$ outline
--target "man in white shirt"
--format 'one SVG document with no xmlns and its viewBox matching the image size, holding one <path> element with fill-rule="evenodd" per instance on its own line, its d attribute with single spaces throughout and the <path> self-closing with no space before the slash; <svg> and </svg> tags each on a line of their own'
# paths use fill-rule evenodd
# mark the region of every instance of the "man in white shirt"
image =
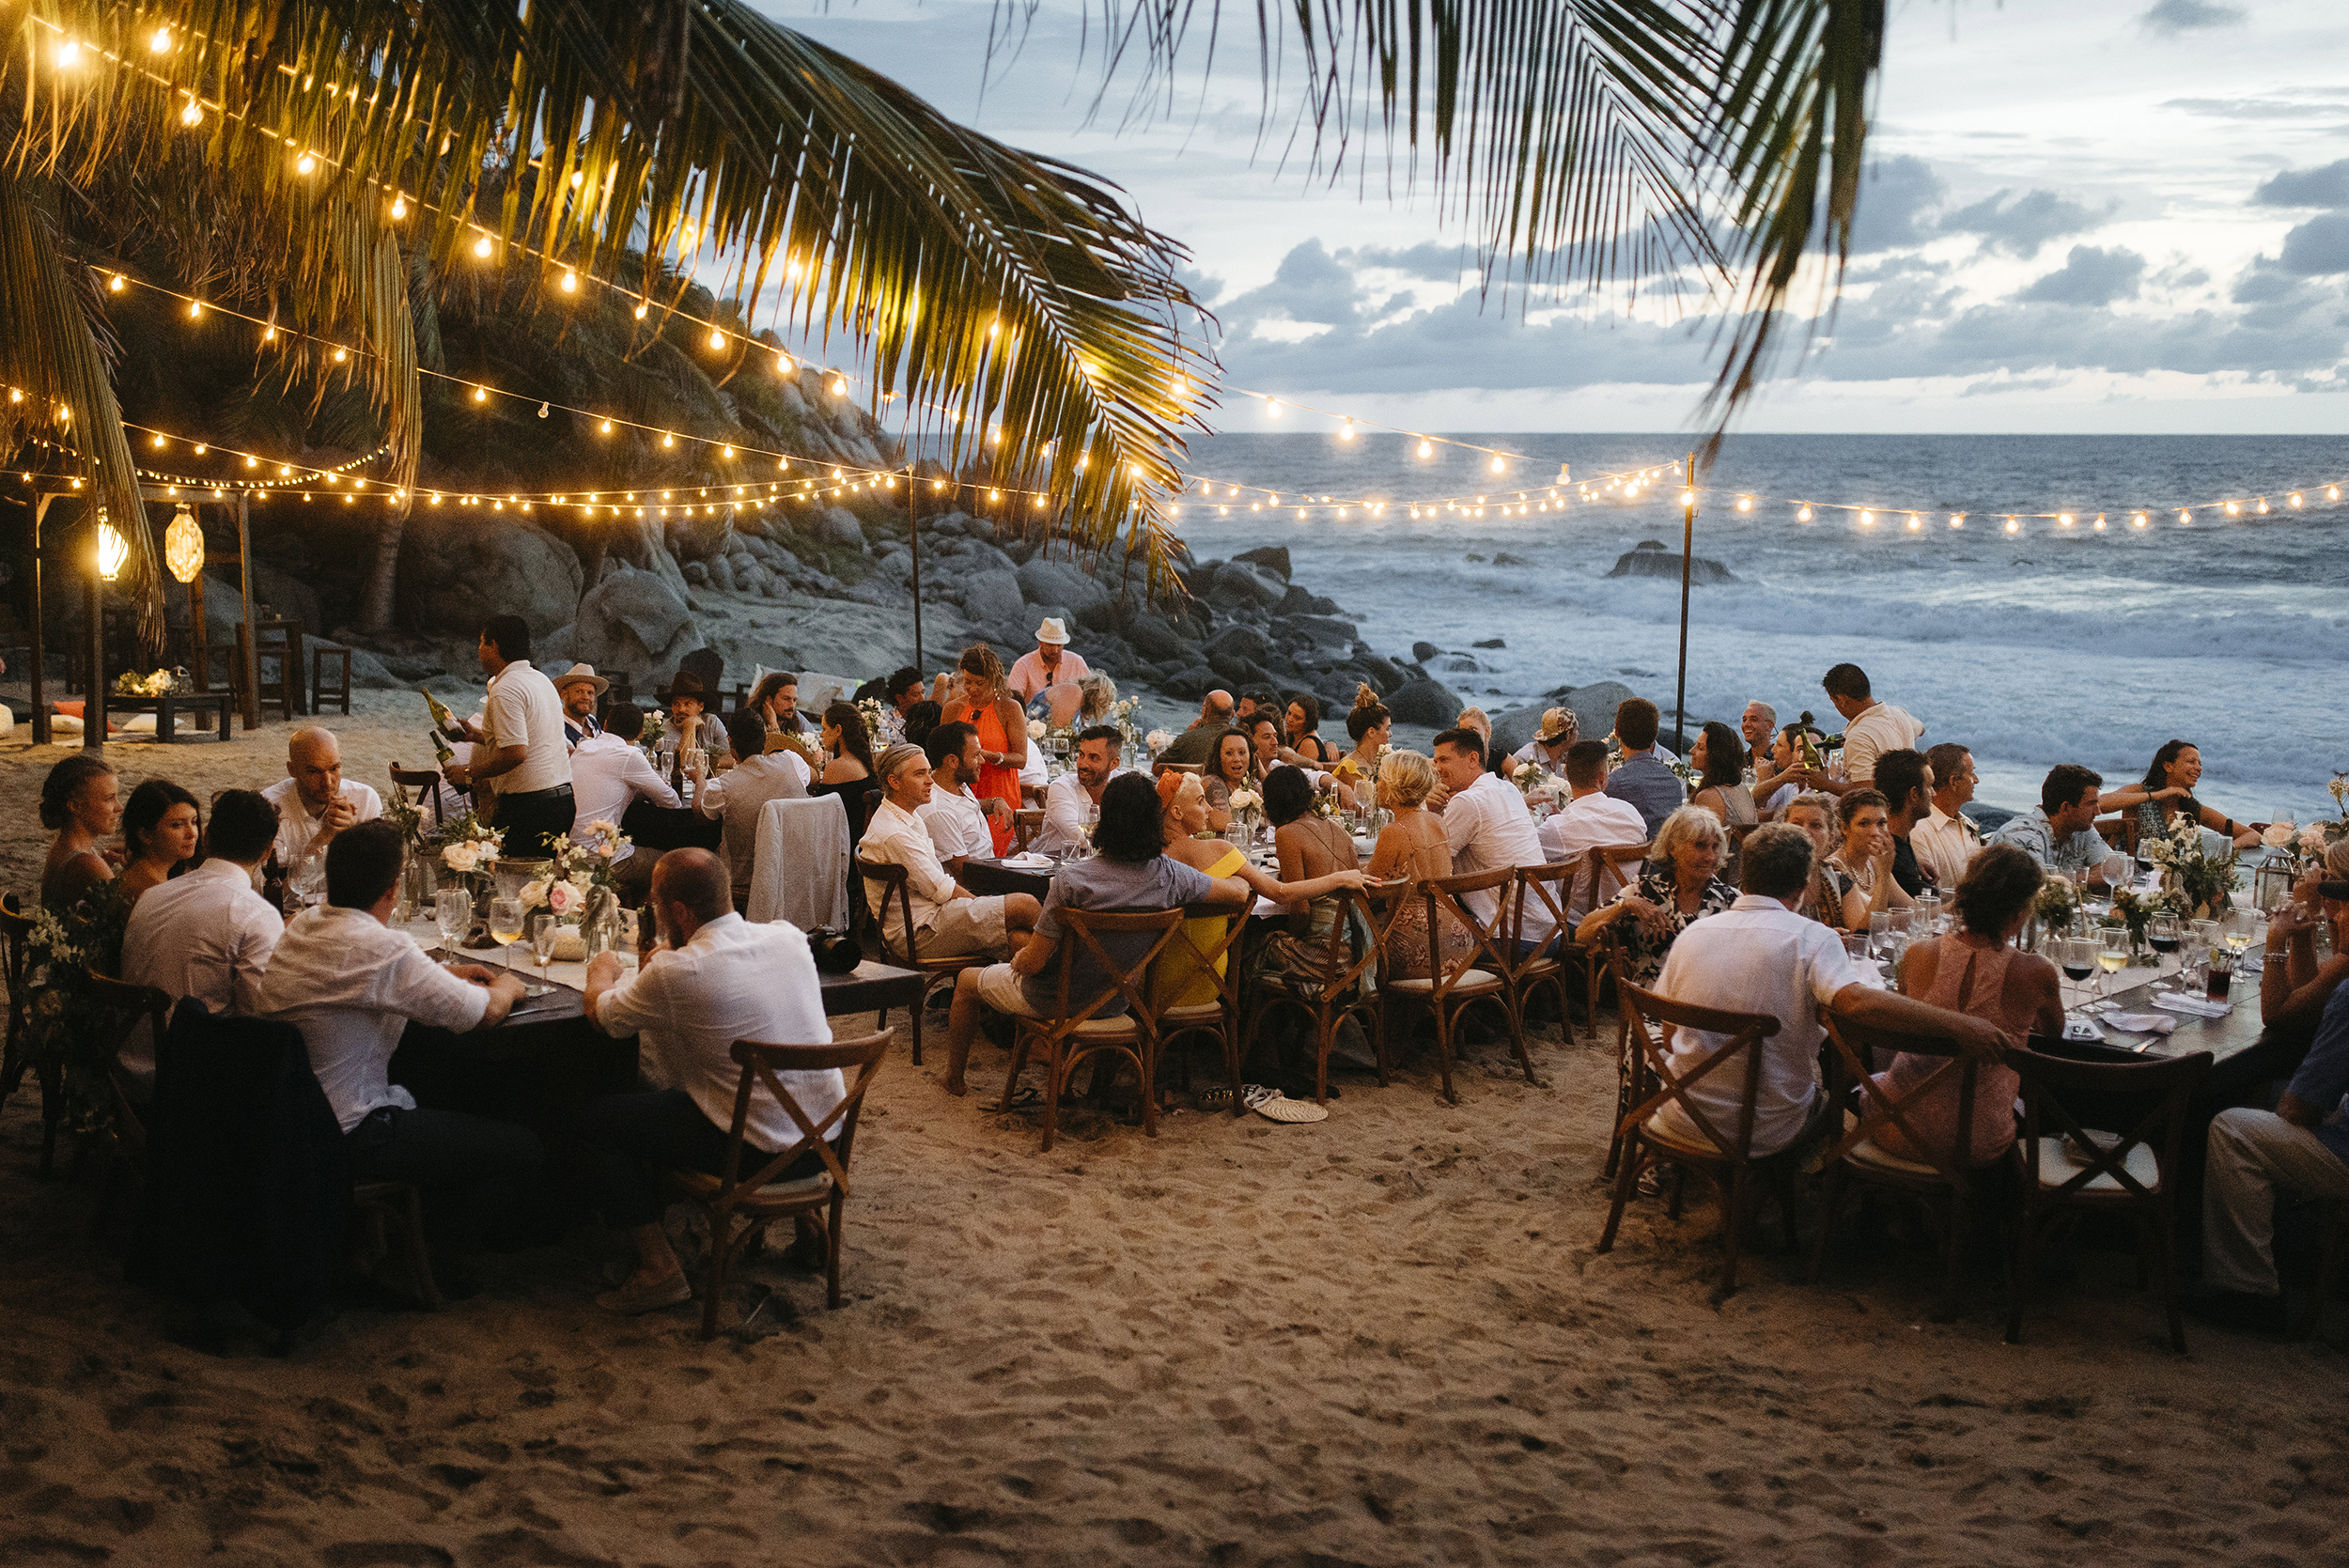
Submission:
<svg viewBox="0 0 2349 1568">
<path fill-rule="evenodd" d="M 1932 748 L 1926 758 L 1934 784 L 1931 812 L 1912 831 L 1909 839 L 1919 862 L 1943 890 L 1953 889 L 1983 845 L 1980 830 L 1959 808 L 1973 799 L 1978 775 L 1969 750 L 1956 743 L 1944 743 Z"/>
<path fill-rule="evenodd" d="M 563 705 L 551 681 L 530 664 L 530 632 L 520 616 L 497 615 L 484 623 L 476 653 L 489 680 L 481 724 L 466 723 L 468 737 L 476 743 L 470 762 L 444 764 L 443 772 L 456 787 L 473 786 L 478 800 L 486 795 L 495 801 L 491 825 L 504 831 L 503 853 L 509 858 L 544 858 L 550 838 L 568 832 L 575 815 Z"/>
<path fill-rule="evenodd" d="M 1046 793 L 1044 822 L 1034 847 L 1044 854 L 1066 855 L 1083 846 L 1085 823 L 1097 819 L 1100 800 L 1110 779 L 1126 770 L 1120 765 L 1123 735 L 1112 725 L 1096 725 L 1079 732 L 1074 769 L 1053 780 Z"/>
<path fill-rule="evenodd" d="M 1001 958 L 1017 950 L 1041 916 L 1040 901 L 1026 893 L 975 897 L 958 884 L 941 866 L 931 831 L 918 813 L 934 800 L 932 770 L 924 749 L 901 743 L 877 758 L 884 797 L 875 808 L 858 850 L 860 860 L 906 867 L 911 919 L 919 939 L 920 957 L 975 955 Z M 905 921 L 894 897 L 884 899 L 882 884 L 867 878 L 864 883 L 868 907 L 880 910 L 883 938 L 900 958 L 908 955 Z"/>
<path fill-rule="evenodd" d="M 1550 773 L 1563 773 L 1566 754 L 1579 738 L 1579 722 L 1570 708 L 1552 707 L 1546 710 L 1535 737 L 1511 754 L 1512 768 L 1532 761 Z"/>
<path fill-rule="evenodd" d="M 257 1014 L 299 1028 L 315 1074 L 342 1128 L 354 1179 L 409 1181 L 425 1189 L 435 1218 L 457 1250 L 470 1250 L 537 1169 L 541 1152 L 537 1138 L 524 1127 L 478 1116 L 419 1108 L 410 1092 L 388 1082 L 387 1066 L 410 1022 L 463 1033 L 501 1024 L 524 987 L 520 976 L 473 964 L 439 965 L 388 921 L 398 895 L 404 855 L 403 835 L 392 823 L 361 824 L 339 834 L 326 856 L 326 903 L 297 915 L 275 945 L 256 998 Z"/>
<path fill-rule="evenodd" d="M 922 744 L 932 772 L 933 784 L 928 800 L 914 810 L 929 834 L 944 871 L 958 877 L 964 861 L 973 856 L 985 858 L 993 856 L 990 818 L 1008 819 L 1009 806 L 998 797 L 980 801 L 970 793 L 969 784 L 978 776 L 980 749 L 975 727 L 964 721 L 936 726 Z"/>
<path fill-rule="evenodd" d="M 1842 755 L 1843 778 L 1834 781 L 1823 771 L 1806 771 L 1805 786 L 1840 796 L 1857 789 L 1873 787 L 1876 759 L 1885 753 L 1912 748 L 1927 727 L 1904 710 L 1873 698 L 1869 678 L 1857 665 L 1846 662 L 1832 667 L 1821 681 L 1832 706 L 1846 722 Z"/>
<path fill-rule="evenodd" d="M 122 940 L 120 973 L 129 984 L 159 987 L 177 1001 L 194 995 L 214 1015 L 257 1013 L 259 984 L 285 926 L 278 911 L 252 889 L 253 878 L 269 856 L 279 827 L 277 810 L 258 792 L 230 789 L 215 800 L 207 834 L 208 856 L 199 866 L 147 891 L 132 908 Z M 125 1044 L 120 1061 L 143 1100 L 150 1091 L 156 1064 L 151 1031 L 143 1021 Z"/>
<path fill-rule="evenodd" d="M 1577 741 L 1566 749 L 1563 760 L 1570 799 L 1565 808 L 1542 824 L 1537 834 L 1545 862 L 1577 862 L 1577 869 L 1566 890 L 1568 924 L 1578 924 L 1595 905 L 1604 902 L 1638 875 L 1638 865 L 1627 862 L 1605 889 L 1596 888 L 1582 867 L 1590 849 L 1603 846 L 1636 846 L 1647 842 L 1646 824 L 1635 805 L 1606 795 L 1608 748 L 1604 740 Z"/>
<path fill-rule="evenodd" d="M 697 815 L 723 820 L 722 847 L 733 882 L 737 909 L 747 909 L 755 862 L 756 832 L 764 806 L 770 800 L 805 798 L 813 775 L 805 760 L 788 746 L 769 753 L 764 715 L 747 706 L 727 716 L 726 728 L 734 766 L 725 772 L 705 780 L 701 752 L 689 753 L 689 772 L 695 781 L 693 807 Z"/>
<path fill-rule="evenodd" d="M 581 741 L 570 753 L 576 816 L 568 832 L 575 843 L 585 841 L 599 820 L 619 824 L 632 801 L 643 798 L 665 808 L 679 808 L 682 803 L 636 743 L 646 722 L 641 709 L 630 704 L 617 704 L 611 709 L 608 724 L 599 733 Z M 613 865 L 614 877 L 625 894 L 633 895 L 646 887 L 659 853 L 631 845 Z"/>
<path fill-rule="evenodd" d="M 1522 793 L 1484 768 L 1484 737 L 1470 728 L 1443 731 L 1435 737 L 1433 762 L 1439 779 L 1451 792 L 1440 819 L 1453 852 L 1453 875 L 1546 864 L 1545 855 Z M 1554 925 L 1538 899 L 1525 913 L 1522 944 L 1546 942 Z M 1500 890 L 1464 895 L 1464 902 L 1480 920 L 1490 921 L 1499 908 Z"/>
<path fill-rule="evenodd" d="M 575 750 L 582 741 L 600 735 L 603 730 L 596 712 L 598 701 L 610 686 L 608 678 L 599 675 L 591 664 L 574 663 L 568 671 L 551 680 L 564 707 L 566 742 Z"/>
<path fill-rule="evenodd" d="M 2003 1048 L 1999 1030 L 1987 1021 L 1888 992 L 1861 975 L 1845 953 L 1838 932 L 1796 911 L 1812 875 L 1813 848 L 1807 831 L 1790 824 L 1769 824 L 1756 829 L 1743 842 L 1740 859 L 1742 895 L 1728 909 L 1688 924 L 1674 940 L 1654 989 L 1667 999 L 1702 1007 L 1775 1017 L 1781 1027 L 1759 1046 L 1764 1053 L 1750 1145 L 1754 1156 L 1774 1154 L 1798 1143 L 1830 1110 L 1813 1077 L 1827 1011 L 1888 1029 L 1952 1036 L 1968 1049 L 1989 1057 Z M 1691 1084 L 1687 1094 L 1723 1140 L 1735 1140 L 1745 1074 L 1741 1064 L 1729 1062 Z M 1700 1031 L 1675 1030 L 1666 1050 L 1674 1076 L 1686 1078 L 1731 1036 Z M 1688 1142 L 1712 1141 L 1675 1097 L 1653 1113 L 1649 1126 Z"/>
<path fill-rule="evenodd" d="M 341 831 L 381 816 L 381 800 L 377 791 L 366 784 L 343 781 L 337 737 L 323 727 L 308 726 L 297 731 L 288 740 L 287 777 L 260 791 L 277 812 L 279 825 L 273 847 L 279 866 L 289 871 L 307 855 L 323 852 Z"/>
<path fill-rule="evenodd" d="M 1057 685 L 1074 685 L 1090 672 L 1085 660 L 1067 648 L 1068 637 L 1063 622 L 1057 617 L 1044 617 L 1036 632 L 1037 647 L 1014 662 L 1006 683 L 1023 705 L 1030 703 L 1046 689 Z"/>
<path fill-rule="evenodd" d="M 663 1200 L 648 1171 L 683 1168 L 723 1175 L 741 1070 L 730 1055 L 735 1041 L 818 1046 L 833 1040 L 806 935 L 788 923 L 751 924 L 734 911 L 727 868 L 709 851 L 688 847 L 664 854 L 654 874 L 650 902 L 662 944 L 630 973 L 613 953 L 599 954 L 587 968 L 584 1007 L 587 1017 L 612 1037 L 635 1034 L 671 1088 L 598 1098 L 582 1116 L 582 1134 L 600 1212 L 607 1225 L 631 1233 L 638 1265 L 630 1279 L 597 1298 L 607 1311 L 632 1314 L 690 1301 L 692 1293 L 661 1225 Z M 754 1088 L 745 1126 L 744 1176 L 801 1140 L 805 1134 L 764 1087 Z M 779 1079 L 811 1123 L 820 1124 L 845 1097 L 846 1082 L 839 1069 L 784 1073 Z M 799 1180 L 828 1169 L 813 1145 L 773 1180 Z M 802 1218 L 802 1237 L 814 1228 Z"/>
</svg>

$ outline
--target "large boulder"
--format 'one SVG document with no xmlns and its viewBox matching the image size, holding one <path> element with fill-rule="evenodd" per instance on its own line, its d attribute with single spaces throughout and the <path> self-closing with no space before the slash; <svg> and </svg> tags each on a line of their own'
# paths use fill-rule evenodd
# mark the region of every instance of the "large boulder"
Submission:
<svg viewBox="0 0 2349 1568">
<path fill-rule="evenodd" d="M 1237 562 L 1249 563 L 1273 574 L 1285 583 L 1293 578 L 1290 555 L 1286 546 L 1267 546 L 1237 553 L 1233 558 Z"/>
<path fill-rule="evenodd" d="M 1025 621 L 1026 602 L 1016 572 L 997 569 L 978 572 L 963 580 L 963 613 L 974 626 L 991 633 L 1010 634 Z"/>
<path fill-rule="evenodd" d="M 1287 595 L 1287 583 L 1254 567 L 1236 562 L 1226 562 L 1216 568 L 1206 597 L 1215 608 L 1221 610 L 1255 609 L 1268 611 L 1279 605 Z"/>
<path fill-rule="evenodd" d="M 568 654 L 574 660 L 589 662 L 604 673 L 627 672 L 639 690 L 651 691 L 676 668 L 680 657 L 704 644 L 684 599 L 664 578 L 625 567 L 592 589 L 580 603 L 578 618 L 569 630 Z"/>
<path fill-rule="evenodd" d="M 1536 704 L 1507 710 L 1492 720 L 1492 747 L 1503 754 L 1513 753 L 1530 742 L 1539 731 L 1541 720 L 1548 706 L 1563 705 Z"/>
<path fill-rule="evenodd" d="M 1620 557 L 1607 576 L 1610 578 L 1635 576 L 1679 580 L 1683 568 L 1680 554 L 1668 551 L 1660 541 L 1643 540 Z M 1721 583 L 1736 581 L 1726 567 L 1717 561 L 1693 556 L 1689 563 L 1689 579 L 1692 583 Z"/>
<path fill-rule="evenodd" d="M 1280 629 L 1293 638 L 1301 638 L 1312 643 L 1316 649 L 1338 655 L 1346 655 L 1358 641 L 1359 629 L 1353 623 L 1323 615 L 1298 614 L 1284 616 L 1279 624 Z"/>
<path fill-rule="evenodd" d="M 1185 658 L 1194 644 L 1190 639 L 1156 613 L 1145 612 L 1133 617 L 1126 629 L 1127 640 L 1144 657 L 1159 661 Z"/>
<path fill-rule="evenodd" d="M 1451 727 L 1466 704 L 1452 689 L 1434 679 L 1422 677 L 1408 681 L 1386 696 L 1384 700 L 1396 722 L 1408 724 L 1432 726 L 1439 729 Z"/>
<path fill-rule="evenodd" d="M 1208 642 L 1207 650 L 1211 660 L 1217 655 L 1252 662 L 1262 662 L 1270 657 L 1272 651 L 1270 643 L 1261 631 L 1244 625 L 1231 625 L 1219 632 Z"/>
<path fill-rule="evenodd" d="M 813 536 L 825 543 L 859 551 L 865 549 L 865 539 L 861 522 L 853 514 L 841 507 L 826 507 L 809 521 L 808 530 Z"/>
<path fill-rule="evenodd" d="M 405 622 L 427 631 L 470 638 L 492 614 L 519 614 L 537 636 L 573 621 L 584 585 L 582 564 L 569 546 L 539 528 L 475 517 L 411 519 L 404 539 L 399 572 L 400 599 Z"/>
<path fill-rule="evenodd" d="M 1026 601 L 1035 606 L 1061 606 L 1079 616 L 1089 609 L 1107 605 L 1112 596 L 1107 588 L 1070 562 L 1037 556 L 1018 568 L 1018 579 Z"/>
<path fill-rule="evenodd" d="M 1577 717 L 1579 735 L 1586 738 L 1601 738 L 1613 732 L 1616 708 L 1623 702 L 1640 694 L 1619 681 L 1604 681 L 1575 689 L 1565 696 L 1562 705 L 1571 708 Z"/>
</svg>

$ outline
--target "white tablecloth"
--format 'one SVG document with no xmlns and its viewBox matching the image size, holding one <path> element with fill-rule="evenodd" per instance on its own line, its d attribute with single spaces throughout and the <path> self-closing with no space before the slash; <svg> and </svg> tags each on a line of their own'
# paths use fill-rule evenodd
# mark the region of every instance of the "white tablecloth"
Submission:
<svg viewBox="0 0 2349 1568">
<path fill-rule="evenodd" d="M 786 921 L 804 930 L 819 928 L 845 929 L 849 921 L 847 886 L 850 851 L 847 813 L 838 796 L 828 795 L 803 799 L 770 799 L 761 810 L 747 918 L 755 923 Z"/>
</svg>

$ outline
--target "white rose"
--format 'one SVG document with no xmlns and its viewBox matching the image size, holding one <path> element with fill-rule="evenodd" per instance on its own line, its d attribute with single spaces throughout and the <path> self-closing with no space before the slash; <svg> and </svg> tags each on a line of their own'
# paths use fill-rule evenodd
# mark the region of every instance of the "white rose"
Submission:
<svg viewBox="0 0 2349 1568">
<path fill-rule="evenodd" d="M 1048 733 L 1048 725 L 1042 720 L 1031 720 L 1028 724 L 1027 729 L 1030 738 L 1041 740 Z"/>
<path fill-rule="evenodd" d="M 444 865 L 449 869 L 462 875 L 471 873 L 474 870 L 477 857 L 474 848 L 470 842 L 445 846 L 442 856 Z"/>
</svg>

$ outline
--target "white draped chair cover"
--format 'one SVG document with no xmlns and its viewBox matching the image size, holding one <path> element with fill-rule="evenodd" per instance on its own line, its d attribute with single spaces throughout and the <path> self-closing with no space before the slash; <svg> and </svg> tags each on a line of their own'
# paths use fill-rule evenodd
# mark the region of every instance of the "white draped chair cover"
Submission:
<svg viewBox="0 0 2349 1568">
<path fill-rule="evenodd" d="M 847 880 L 851 858 L 846 806 L 836 795 L 770 800 L 762 808 L 756 831 L 754 862 L 746 918 L 754 923 L 788 922 L 803 929 L 846 929 L 849 917 Z"/>
</svg>

